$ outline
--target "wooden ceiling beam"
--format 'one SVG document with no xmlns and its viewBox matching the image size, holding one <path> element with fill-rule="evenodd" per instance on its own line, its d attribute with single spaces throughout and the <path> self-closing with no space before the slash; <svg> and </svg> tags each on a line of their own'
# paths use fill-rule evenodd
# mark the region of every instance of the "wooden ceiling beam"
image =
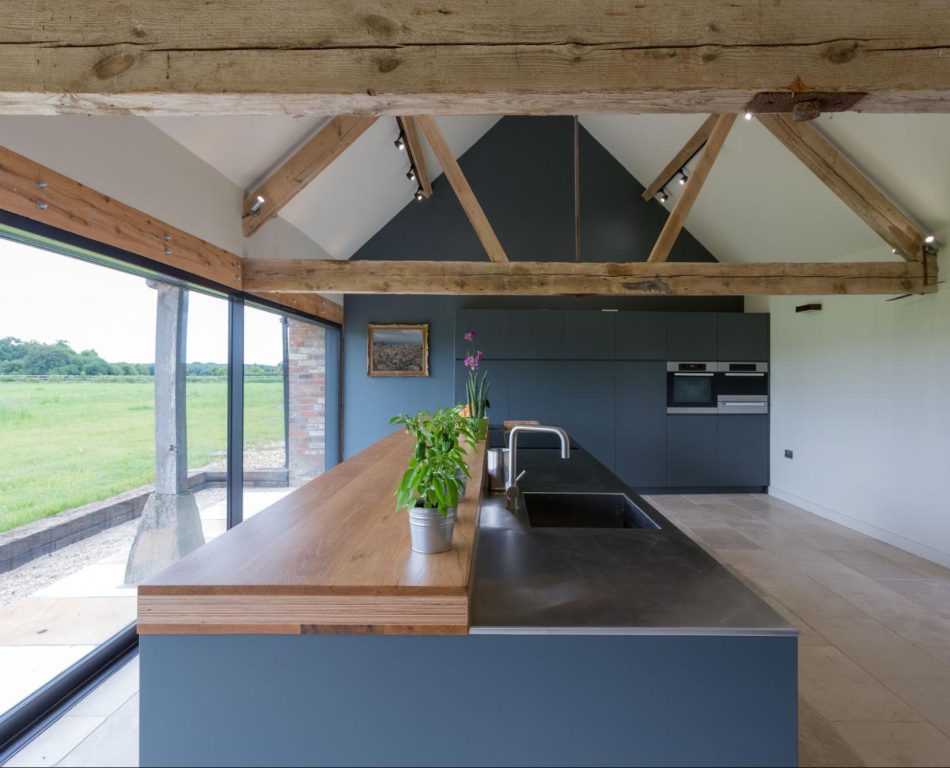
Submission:
<svg viewBox="0 0 950 768">
<path fill-rule="evenodd" d="M 650 201 L 663 189 L 686 164 L 705 144 L 717 120 L 718 115 L 710 115 L 651 183 L 647 186 L 642 195 L 644 201 Z"/>
<path fill-rule="evenodd" d="M 667 260 L 677 237 L 685 224 L 686 219 L 708 176 L 736 119 L 736 114 L 724 114 L 718 116 L 699 157 L 661 231 L 648 258 L 648 262 L 663 262 Z"/>
<path fill-rule="evenodd" d="M 413 117 L 401 116 L 396 118 L 405 140 L 407 152 L 412 167 L 415 171 L 418 185 L 423 195 L 427 200 L 432 194 L 432 186 L 425 160 Z"/>
<path fill-rule="evenodd" d="M 242 258 L 150 216 L 12 151 L 0 146 L 0 208 L 52 227 L 111 246 L 233 289 L 242 289 Z"/>
<path fill-rule="evenodd" d="M 245 261 L 245 285 L 255 291 L 269 291 L 413 294 L 512 295 L 600 295 L 635 296 L 787 294 L 791 295 L 924 293 L 936 288 L 926 280 L 923 264 L 905 262 L 841 263 L 688 263 L 488 262 L 258 260 Z"/>
<path fill-rule="evenodd" d="M 787 115 L 773 114 L 760 114 L 756 117 L 776 138 L 800 160 L 833 192 L 893 249 L 905 260 L 919 262 L 924 258 L 924 233 L 811 123 L 795 122 Z"/>
<path fill-rule="evenodd" d="M 268 220 L 275 215 L 314 179 L 321 173 L 378 119 L 373 116 L 340 116 L 332 119 L 318 131 L 285 162 L 245 196 L 242 208 L 242 226 L 245 237 L 251 236 Z M 259 196 L 264 203 L 258 203 Z"/>
<path fill-rule="evenodd" d="M 0 113 L 142 114 L 580 114 L 596 112 L 739 113 L 758 92 L 866 92 L 858 108 L 866 112 L 950 112 L 950 30 L 943 1 L 789 0 L 736 0 L 732 2 L 648 0 L 632 3 L 598 0 L 552 3 L 548 0 L 418 3 L 413 0 L 265 3 L 249 0 L 209 4 L 183 0 L 130 3 L 126 0 L 51 0 L 41 3 L 5 3 L 0 49 Z"/>
<path fill-rule="evenodd" d="M 235 291 L 244 291 L 242 258 L 71 179 L 4 147 L 0 147 L 0 209 L 66 232 L 134 254 L 155 263 L 157 272 L 163 266 Z M 282 292 L 278 294 L 251 292 L 276 304 L 342 325 L 342 306 L 313 293 Z"/>
<path fill-rule="evenodd" d="M 503 248 L 445 139 L 434 118 L 430 116 L 418 116 L 416 121 L 428 142 L 483 247 L 492 262 L 507 262 L 508 258 Z"/>
</svg>

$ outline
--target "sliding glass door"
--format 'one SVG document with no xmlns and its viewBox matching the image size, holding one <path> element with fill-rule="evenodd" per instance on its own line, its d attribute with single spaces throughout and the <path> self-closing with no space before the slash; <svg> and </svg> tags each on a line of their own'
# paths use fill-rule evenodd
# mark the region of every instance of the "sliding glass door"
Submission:
<svg viewBox="0 0 950 768">
<path fill-rule="evenodd" d="M 136 585 L 225 532 L 229 518 L 229 467 L 243 467 L 243 492 L 236 506 L 248 518 L 336 462 L 335 412 L 339 389 L 338 330 L 265 309 L 244 306 L 240 297 L 230 297 L 134 270 L 102 265 L 93 254 L 0 228 L 0 424 L 0 718 L 45 689 L 134 623 Z M 231 372 L 235 334 L 244 331 L 243 387 L 236 387 Z M 243 444 L 232 437 L 243 429 Z"/>
<path fill-rule="evenodd" d="M 260 307 L 246 306 L 244 314 L 244 382 L 243 518 L 247 519 L 310 480 L 322 474 L 328 467 L 328 371 L 327 342 L 333 331 L 323 326 Z"/>
</svg>

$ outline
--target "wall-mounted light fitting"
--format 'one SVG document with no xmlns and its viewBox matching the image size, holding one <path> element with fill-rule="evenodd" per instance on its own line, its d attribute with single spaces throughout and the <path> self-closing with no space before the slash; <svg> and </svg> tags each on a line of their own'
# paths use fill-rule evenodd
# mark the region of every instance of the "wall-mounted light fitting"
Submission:
<svg viewBox="0 0 950 768">
<path fill-rule="evenodd" d="M 399 151 L 405 151 L 407 147 L 406 141 L 402 133 L 400 133 L 399 137 L 395 140 L 394 145 Z"/>
<path fill-rule="evenodd" d="M 265 203 L 265 199 L 262 195 L 257 195 L 255 201 L 249 210 L 252 215 L 259 215 L 263 206 Z"/>
<path fill-rule="evenodd" d="M 795 311 L 797 313 L 816 313 L 822 311 L 822 303 L 810 303 L 796 306 Z"/>
</svg>

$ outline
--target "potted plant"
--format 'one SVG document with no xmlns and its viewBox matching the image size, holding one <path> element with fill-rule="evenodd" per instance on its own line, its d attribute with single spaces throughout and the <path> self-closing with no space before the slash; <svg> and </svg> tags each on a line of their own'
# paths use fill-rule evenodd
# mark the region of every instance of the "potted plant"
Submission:
<svg viewBox="0 0 950 768">
<path fill-rule="evenodd" d="M 421 411 L 414 416 L 399 414 L 390 420 L 390 424 L 401 424 L 414 436 L 416 441 L 405 472 L 396 491 L 397 509 L 408 508 L 412 550 L 427 554 L 445 551 L 451 548 L 458 501 L 464 491 L 463 478 L 469 474 L 464 457 L 463 437 L 466 444 L 472 443 L 456 408 L 442 408 L 433 413 Z"/>
<path fill-rule="evenodd" d="M 490 404 L 488 398 L 490 384 L 487 379 L 487 372 L 479 373 L 479 366 L 484 355 L 482 351 L 470 348 L 467 353 L 463 363 L 469 372 L 466 386 L 467 404 L 467 416 L 473 421 L 477 440 L 486 439 L 488 428 L 487 410 Z M 473 344 L 478 331 L 473 329 L 466 332 L 463 336 L 464 340 Z"/>
</svg>

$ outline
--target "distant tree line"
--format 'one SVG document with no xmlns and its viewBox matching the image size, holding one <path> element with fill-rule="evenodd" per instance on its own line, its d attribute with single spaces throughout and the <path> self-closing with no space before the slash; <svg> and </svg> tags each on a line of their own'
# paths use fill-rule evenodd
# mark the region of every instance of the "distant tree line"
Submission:
<svg viewBox="0 0 950 768">
<path fill-rule="evenodd" d="M 154 364 L 110 363 L 101 358 L 95 350 L 74 351 L 63 339 L 51 344 L 34 341 L 24 341 L 14 337 L 0 338 L 0 375 L 44 375 L 91 376 L 154 375 Z M 186 371 L 188 376 L 226 376 L 227 364 L 194 362 L 188 363 Z M 245 365 L 245 374 L 249 376 L 282 375 L 282 365 L 255 365 Z"/>
</svg>

